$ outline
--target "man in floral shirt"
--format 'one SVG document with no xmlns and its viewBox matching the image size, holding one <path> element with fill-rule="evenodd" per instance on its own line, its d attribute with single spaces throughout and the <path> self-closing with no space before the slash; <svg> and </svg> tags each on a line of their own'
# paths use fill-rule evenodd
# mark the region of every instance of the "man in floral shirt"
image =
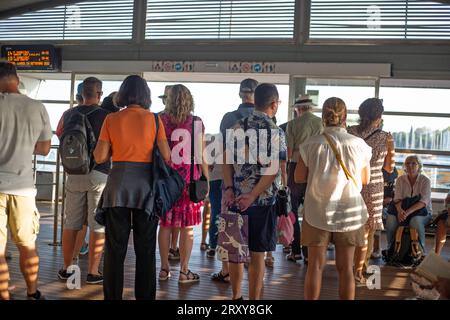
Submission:
<svg viewBox="0 0 450 320">
<path fill-rule="evenodd" d="M 264 261 L 264 252 L 269 251 L 274 251 L 276 244 L 276 214 L 274 206 L 278 189 L 275 181 L 280 179 L 280 162 L 286 160 L 287 151 L 284 132 L 271 120 L 276 114 L 280 102 L 276 85 L 264 83 L 259 85 L 255 91 L 255 111 L 248 117 L 239 121 L 234 127 L 226 132 L 226 144 L 224 172 L 225 200 L 226 205 L 230 207 L 235 206 L 240 210 L 241 215 L 248 215 L 248 247 L 250 251 L 249 277 L 249 299 L 254 300 L 260 300 L 265 268 Z M 231 282 L 241 281 L 243 274 L 243 263 L 230 263 L 230 274 Z M 233 295 L 234 299 L 242 298 Z"/>
</svg>

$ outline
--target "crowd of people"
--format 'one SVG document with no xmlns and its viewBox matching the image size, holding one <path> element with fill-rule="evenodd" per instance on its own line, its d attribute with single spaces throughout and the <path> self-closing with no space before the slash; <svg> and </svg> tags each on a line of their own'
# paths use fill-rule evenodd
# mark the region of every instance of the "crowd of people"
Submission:
<svg viewBox="0 0 450 320">
<path fill-rule="evenodd" d="M 124 80 L 119 90 L 102 100 L 102 82 L 94 77 L 87 77 L 78 88 L 78 106 L 65 111 L 55 132 L 61 141 L 61 151 L 64 156 L 77 148 L 87 151 L 87 171 L 64 165 L 67 172 L 64 226 L 62 244 L 64 263 L 56 276 L 65 281 L 71 276 L 70 268 L 82 248 L 85 229 L 89 227 L 89 257 L 86 284 L 103 284 L 104 299 L 122 300 L 125 259 L 131 230 L 136 257 L 135 280 L 135 297 L 142 301 L 156 298 L 156 280 L 166 281 L 173 276 L 168 260 L 179 260 L 178 283 L 183 284 L 200 281 L 200 274 L 190 269 L 189 264 L 194 242 L 194 227 L 203 223 L 201 247 L 209 258 L 217 257 L 222 263 L 221 269 L 211 275 L 212 280 L 231 284 L 232 300 L 243 300 L 241 289 L 245 269 L 247 265 L 249 300 L 261 300 L 265 269 L 274 265 L 272 254 L 277 245 L 277 221 L 281 190 L 290 190 L 290 206 L 295 216 L 293 242 L 285 249 L 287 261 L 304 260 L 307 265 L 304 293 L 305 299 L 319 299 L 328 245 L 334 244 L 340 299 L 355 299 L 355 285 L 364 283 L 369 260 L 380 251 L 379 231 L 386 229 L 388 248 L 394 246 L 396 230 L 400 224 L 416 231 L 422 252 L 425 248 L 425 227 L 431 220 L 431 181 L 422 171 L 422 164 L 418 156 L 410 155 L 404 161 L 404 174 L 396 179 L 393 194 L 386 195 L 386 176 L 396 173 L 394 160 L 395 152 L 392 135 L 382 129 L 383 102 L 377 98 L 369 98 L 360 104 L 358 125 L 347 128 L 347 106 L 341 98 L 331 97 L 324 101 L 321 118 L 313 114 L 314 102 L 306 95 L 300 95 L 293 104 L 294 120 L 277 127 L 276 116 L 281 101 L 276 85 L 245 78 L 238 91 L 242 102 L 236 110 L 225 114 L 220 125 L 220 134 L 206 137 L 203 121 L 194 115 L 194 98 L 186 85 L 167 86 L 162 98 L 166 108 L 159 115 L 151 112 L 151 93 L 146 81 L 138 75 L 131 75 Z M 0 62 L 0 248 L 0 299 L 9 299 L 9 274 L 5 256 L 8 229 L 20 252 L 20 266 L 27 285 L 27 298 L 44 299 L 37 287 L 39 260 L 35 245 L 39 227 L 39 214 L 36 208 L 31 155 L 48 155 L 52 134 L 48 114 L 42 104 L 23 95 L 18 91 L 19 79 L 12 63 Z M 181 195 L 171 208 L 159 218 L 154 215 L 152 162 L 155 149 L 159 151 L 166 164 L 176 171 L 185 183 Z M 445 242 L 449 222 L 448 213 L 438 216 L 435 252 L 439 255 Z M 209 192 L 204 201 L 193 200 L 191 184 L 201 177 L 208 180 Z M 161 266 L 156 266 L 156 248 L 158 243 Z M 203 152 L 214 145 L 214 153 Z M 445 205 L 450 207 L 450 192 Z M 83 133 L 88 139 L 77 139 Z"/>
</svg>

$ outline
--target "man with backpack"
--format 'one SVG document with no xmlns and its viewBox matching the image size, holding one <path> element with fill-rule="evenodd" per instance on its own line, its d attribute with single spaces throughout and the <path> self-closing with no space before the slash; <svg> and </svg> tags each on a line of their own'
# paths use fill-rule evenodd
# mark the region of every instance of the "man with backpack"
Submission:
<svg viewBox="0 0 450 320">
<path fill-rule="evenodd" d="M 110 168 L 110 161 L 96 165 L 92 154 L 95 147 L 104 121 L 109 112 L 99 107 L 100 99 L 102 95 L 102 82 L 94 77 L 88 77 L 83 82 L 82 90 L 83 104 L 66 111 L 60 119 L 56 133 L 60 140 L 60 153 L 64 169 L 68 175 L 66 183 L 66 201 L 64 226 L 62 243 L 64 260 L 64 266 L 58 273 L 58 277 L 62 280 L 68 279 L 71 274 L 67 272 L 67 268 L 71 265 L 77 234 L 87 220 L 90 231 L 89 242 L 89 252 L 88 273 L 86 283 L 91 284 L 103 283 L 103 277 L 98 270 L 104 243 L 104 227 L 96 222 L 94 213 L 103 190 L 105 186 Z"/>
<path fill-rule="evenodd" d="M 36 189 L 34 185 L 32 163 L 31 159 L 33 154 L 46 156 L 50 150 L 52 134 L 49 116 L 43 104 L 19 93 L 19 79 L 14 65 L 3 61 L 0 64 L 0 201 L 0 300 L 8 300 L 10 296 L 8 289 L 9 274 L 5 256 L 8 228 L 13 240 L 16 244 L 20 255 L 20 268 L 26 282 L 27 292 L 27 299 L 40 301 L 43 297 L 37 287 L 37 282 L 39 266 L 39 258 L 37 254 L 35 242 L 39 231 L 39 215 L 35 202 Z"/>
<path fill-rule="evenodd" d="M 256 80 L 248 78 L 241 81 L 239 91 L 239 96 L 242 102 L 235 111 L 226 113 L 223 117 L 220 126 L 220 131 L 223 137 L 223 141 L 226 141 L 226 130 L 232 128 L 238 121 L 247 117 L 252 114 L 255 108 L 254 101 L 254 92 L 258 84 Z M 228 262 L 224 261 L 222 263 L 222 269 L 218 272 L 211 275 L 212 280 L 226 283 L 230 282 Z M 218 224 L 218 217 L 212 216 L 212 224 Z M 210 190 L 210 194 L 215 194 L 215 190 Z M 210 248 L 215 252 L 215 248 Z M 212 252 L 208 254 L 212 256 Z M 238 294 L 240 296 L 240 288 Z M 210 228 L 214 228 L 212 225 Z"/>
</svg>

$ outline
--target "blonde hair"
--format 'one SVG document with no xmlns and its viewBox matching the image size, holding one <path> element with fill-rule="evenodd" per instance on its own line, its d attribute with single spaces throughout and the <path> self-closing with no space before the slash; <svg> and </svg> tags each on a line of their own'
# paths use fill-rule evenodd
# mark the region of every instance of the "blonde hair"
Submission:
<svg viewBox="0 0 450 320">
<path fill-rule="evenodd" d="M 175 123 L 183 123 L 191 113 L 194 109 L 194 105 L 193 98 L 188 88 L 181 84 L 177 84 L 172 87 L 169 94 L 167 98 L 165 111 L 169 116 Z"/>
<path fill-rule="evenodd" d="M 323 105 L 322 114 L 322 120 L 325 126 L 339 126 L 344 124 L 346 120 L 347 115 L 347 111 L 345 103 L 342 99 L 335 97 L 331 97 L 326 100 Z"/>
</svg>

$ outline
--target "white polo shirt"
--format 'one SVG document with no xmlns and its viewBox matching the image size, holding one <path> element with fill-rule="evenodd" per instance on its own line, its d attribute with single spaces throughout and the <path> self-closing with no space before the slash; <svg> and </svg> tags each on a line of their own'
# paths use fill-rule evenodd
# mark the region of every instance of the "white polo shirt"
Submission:
<svg viewBox="0 0 450 320">
<path fill-rule="evenodd" d="M 323 130 L 330 136 L 342 156 L 343 162 L 356 181 L 357 185 L 351 180 L 347 179 L 332 149 L 322 134 L 312 137 L 300 145 L 300 155 L 308 169 L 307 186 L 304 203 L 303 216 L 310 225 L 319 229 L 331 232 L 346 232 L 359 229 L 368 219 L 367 209 L 360 192 L 362 188 L 361 172 L 364 167 L 369 166 L 372 153 L 372 148 L 367 145 L 364 140 L 348 133 L 345 128 L 337 127 L 328 127 Z"/>
</svg>

